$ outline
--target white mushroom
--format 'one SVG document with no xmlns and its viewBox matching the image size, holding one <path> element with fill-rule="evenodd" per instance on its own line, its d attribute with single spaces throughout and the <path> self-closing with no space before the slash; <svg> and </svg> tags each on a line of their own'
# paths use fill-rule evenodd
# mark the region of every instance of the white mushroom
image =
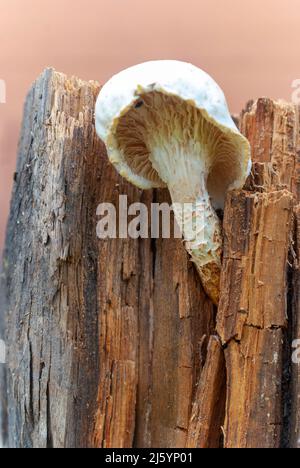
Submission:
<svg viewBox="0 0 300 468">
<path fill-rule="evenodd" d="M 221 223 L 215 211 L 224 207 L 226 192 L 230 189 L 241 188 L 250 172 L 251 164 L 249 142 L 237 129 L 230 115 L 223 92 L 210 76 L 191 64 L 175 61 L 152 61 L 129 68 L 116 75 L 101 89 L 96 106 L 96 131 L 106 145 L 109 159 L 123 177 L 142 189 L 147 189 L 167 186 L 170 192 L 177 221 L 182 228 L 187 250 L 196 266 L 206 292 L 217 305 L 219 298 L 219 286 L 222 246 Z"/>
</svg>

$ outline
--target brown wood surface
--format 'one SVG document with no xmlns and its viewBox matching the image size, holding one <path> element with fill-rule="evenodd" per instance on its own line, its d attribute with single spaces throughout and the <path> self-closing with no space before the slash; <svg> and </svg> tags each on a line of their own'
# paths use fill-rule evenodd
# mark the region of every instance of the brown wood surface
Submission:
<svg viewBox="0 0 300 468">
<path fill-rule="evenodd" d="M 293 199 L 289 191 L 281 191 L 264 194 L 231 194 L 228 204 L 224 222 L 225 244 L 221 289 L 222 293 L 218 314 L 218 325 L 217 329 L 226 348 L 225 353 L 227 373 L 227 394 L 226 415 L 224 429 L 226 447 L 268 447 L 280 445 L 282 421 L 282 358 L 284 334 L 287 325 L 286 306 L 287 280 L 286 273 L 290 236 L 292 227 Z M 272 257 L 272 270 L 268 264 Z"/>
<path fill-rule="evenodd" d="M 294 105 L 264 99 L 248 104 L 240 119 L 241 128 L 252 144 L 254 167 L 244 190 L 229 193 L 224 218 L 224 254 L 221 285 L 221 299 L 218 313 L 206 297 L 194 268 L 179 239 L 116 239 L 101 241 L 96 236 L 98 203 L 109 202 L 118 205 L 119 195 L 128 195 L 128 202 L 170 202 L 167 191 L 141 192 L 120 178 L 108 162 L 104 147 L 95 134 L 93 108 L 100 84 L 67 77 L 52 70 L 46 70 L 33 86 L 26 101 L 5 251 L 3 259 L 0 338 L 5 335 L 8 351 L 7 367 L 0 366 L 2 436 L 6 445 L 13 447 L 209 447 L 296 447 L 299 443 L 299 365 L 292 364 L 292 341 L 299 338 L 299 197 L 299 113 Z"/>
<path fill-rule="evenodd" d="M 297 205 L 295 209 L 295 229 L 294 252 L 293 256 L 294 260 L 293 265 L 294 265 L 293 272 L 291 290 L 290 295 L 291 293 L 291 313 L 290 340 L 292 343 L 292 353 L 295 354 L 295 360 L 292 359 L 290 374 L 291 374 L 290 395 L 290 410 L 291 418 L 289 428 L 289 442 L 291 447 L 296 448 L 300 448 L 300 205 Z"/>
<path fill-rule="evenodd" d="M 3 263 L 5 305 L 1 308 L 6 320 L 8 355 L 8 384 L 5 390 L 3 378 L 1 395 L 8 394 L 9 404 L 8 427 L 6 423 L 7 405 L 2 404 L 4 430 L 9 446 L 26 447 L 92 447 L 173 446 L 184 445 L 188 426 L 191 401 L 205 355 L 205 338 L 213 329 L 214 309 L 204 294 L 198 278 L 180 240 L 97 240 L 97 205 L 102 202 L 118 203 L 119 194 L 128 194 L 128 203 L 143 201 L 149 203 L 166 199 L 167 193 L 141 192 L 120 178 L 108 162 L 104 148 L 94 132 L 93 109 L 99 87 L 97 83 L 72 79 L 48 69 L 32 87 L 26 101 L 15 184 Z M 200 360 L 201 343 L 203 343 L 203 356 Z"/>
<path fill-rule="evenodd" d="M 196 395 L 195 396 L 191 415 L 187 441 L 186 442 L 186 448 L 221 448 L 223 443 L 223 427 L 225 411 L 226 391 L 226 378 L 224 354 L 222 346 L 217 336 L 211 336 L 208 345 L 206 362 L 200 377 Z"/>
</svg>

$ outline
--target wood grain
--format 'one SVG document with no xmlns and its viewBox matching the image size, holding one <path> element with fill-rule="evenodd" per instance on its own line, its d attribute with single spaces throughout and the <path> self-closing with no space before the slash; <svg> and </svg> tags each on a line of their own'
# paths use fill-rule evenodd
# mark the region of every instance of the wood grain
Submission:
<svg viewBox="0 0 300 468">
<path fill-rule="evenodd" d="M 8 365 L 0 368 L 0 413 L 2 438 L 8 447 L 60 448 L 195 447 L 295 447 L 299 445 L 299 365 L 292 364 L 292 342 L 299 337 L 299 221 L 300 173 L 299 168 L 300 140 L 298 108 L 290 104 L 263 99 L 248 104 L 240 119 L 241 130 L 249 138 L 253 151 L 253 170 L 243 190 L 229 192 L 224 215 L 224 252 L 219 311 L 215 309 L 204 293 L 197 274 L 180 239 L 121 239 L 99 240 L 96 234 L 98 205 L 104 201 L 118 205 L 120 195 L 127 195 L 129 202 L 158 203 L 171 202 L 167 191 L 141 192 L 120 178 L 108 162 L 105 150 L 94 131 L 94 104 L 101 85 L 68 77 L 49 69 L 33 85 L 26 100 L 1 278 L 1 300 L 0 337 L 6 337 Z"/>
<path fill-rule="evenodd" d="M 192 410 L 189 427 L 186 448 L 221 448 L 223 441 L 223 426 L 225 414 L 226 386 L 226 378 L 224 352 L 220 342 L 217 336 L 211 336 L 208 346 L 207 357 L 199 382 Z"/>
<path fill-rule="evenodd" d="M 296 379 L 297 367 L 294 368 L 294 382 L 293 393 L 291 386 L 291 343 L 298 333 L 294 316 L 298 316 L 297 301 L 291 302 L 291 291 L 296 289 L 293 272 L 298 256 L 294 251 L 293 208 L 299 199 L 299 112 L 295 105 L 264 99 L 248 104 L 240 119 L 241 130 L 249 139 L 252 149 L 253 169 L 244 191 L 229 193 L 224 218 L 224 255 L 221 284 L 221 298 L 217 320 L 217 329 L 225 349 L 227 382 L 226 411 L 224 427 L 224 447 L 229 448 L 235 447 L 242 448 L 275 448 L 295 445 L 295 438 L 291 440 L 292 425 L 297 426 L 300 417 L 292 416 L 292 410 L 300 390 Z"/>
<path fill-rule="evenodd" d="M 227 396 L 225 426 L 225 444 L 227 448 L 238 447 L 242 448 L 279 447 L 283 423 L 281 407 L 283 399 L 282 390 L 282 376 L 283 364 L 282 360 L 284 331 L 287 326 L 287 264 L 292 226 L 293 204 L 292 194 L 287 191 L 260 194 L 232 193 L 229 198 L 224 224 L 225 239 L 224 258 L 221 286 L 222 295 L 219 308 L 217 329 L 226 348 L 225 352 L 227 375 Z M 247 219 L 247 224 L 238 222 Z M 231 232 L 235 232 L 234 239 Z"/>
<path fill-rule="evenodd" d="M 184 446 L 195 387 L 201 369 L 200 342 L 205 356 L 205 338 L 213 326 L 214 309 L 206 298 L 197 276 L 180 240 L 114 239 L 100 242 L 96 235 L 98 203 L 110 202 L 118 206 L 119 195 L 128 195 L 128 204 L 143 201 L 149 205 L 157 197 L 163 201 L 167 194 L 143 193 L 125 182 L 108 163 L 104 147 L 95 134 L 93 109 L 100 87 L 98 83 L 71 78 L 49 69 L 34 84 L 26 101 L 4 258 L 3 283 L 5 303 L 2 307 L 8 350 L 8 383 L 1 379 L 1 393 L 9 398 L 2 402 L 3 433 L 8 446 L 15 447 L 56 448 L 81 447 Z"/>
</svg>

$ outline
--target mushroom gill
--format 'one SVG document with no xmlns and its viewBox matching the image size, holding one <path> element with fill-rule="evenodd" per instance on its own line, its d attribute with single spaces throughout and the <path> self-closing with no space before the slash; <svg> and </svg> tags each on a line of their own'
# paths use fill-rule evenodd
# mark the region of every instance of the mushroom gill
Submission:
<svg viewBox="0 0 300 468">
<path fill-rule="evenodd" d="M 199 195 L 199 191 L 207 190 L 214 209 L 223 208 L 226 191 L 240 177 L 241 169 L 239 147 L 232 134 L 228 135 L 207 119 L 204 112 L 197 108 L 192 103 L 175 96 L 156 91 L 152 91 L 139 96 L 133 105 L 120 117 L 115 134 L 119 147 L 128 165 L 133 172 L 152 181 L 156 187 L 168 185 L 174 202 L 183 202 L 192 201 L 195 196 Z"/>
</svg>

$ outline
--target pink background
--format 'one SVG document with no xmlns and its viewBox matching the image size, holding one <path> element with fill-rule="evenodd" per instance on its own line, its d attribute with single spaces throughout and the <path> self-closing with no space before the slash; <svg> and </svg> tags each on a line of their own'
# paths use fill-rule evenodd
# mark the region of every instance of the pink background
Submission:
<svg viewBox="0 0 300 468">
<path fill-rule="evenodd" d="M 209 72 L 219 83 L 227 96 L 232 112 L 239 112 L 248 99 L 263 96 L 291 99 L 291 82 L 300 77 L 300 0 L 294 0 L 83 0 L 0 0 L 0 79 L 5 80 L 7 88 L 7 104 L 0 104 L 0 250 L 2 245 L 15 164 L 17 142 L 24 97 L 32 82 L 46 66 L 51 66 L 68 74 L 74 74 L 85 79 L 96 79 L 103 82 L 120 69 L 145 60 L 167 58 L 190 61 Z"/>
</svg>

